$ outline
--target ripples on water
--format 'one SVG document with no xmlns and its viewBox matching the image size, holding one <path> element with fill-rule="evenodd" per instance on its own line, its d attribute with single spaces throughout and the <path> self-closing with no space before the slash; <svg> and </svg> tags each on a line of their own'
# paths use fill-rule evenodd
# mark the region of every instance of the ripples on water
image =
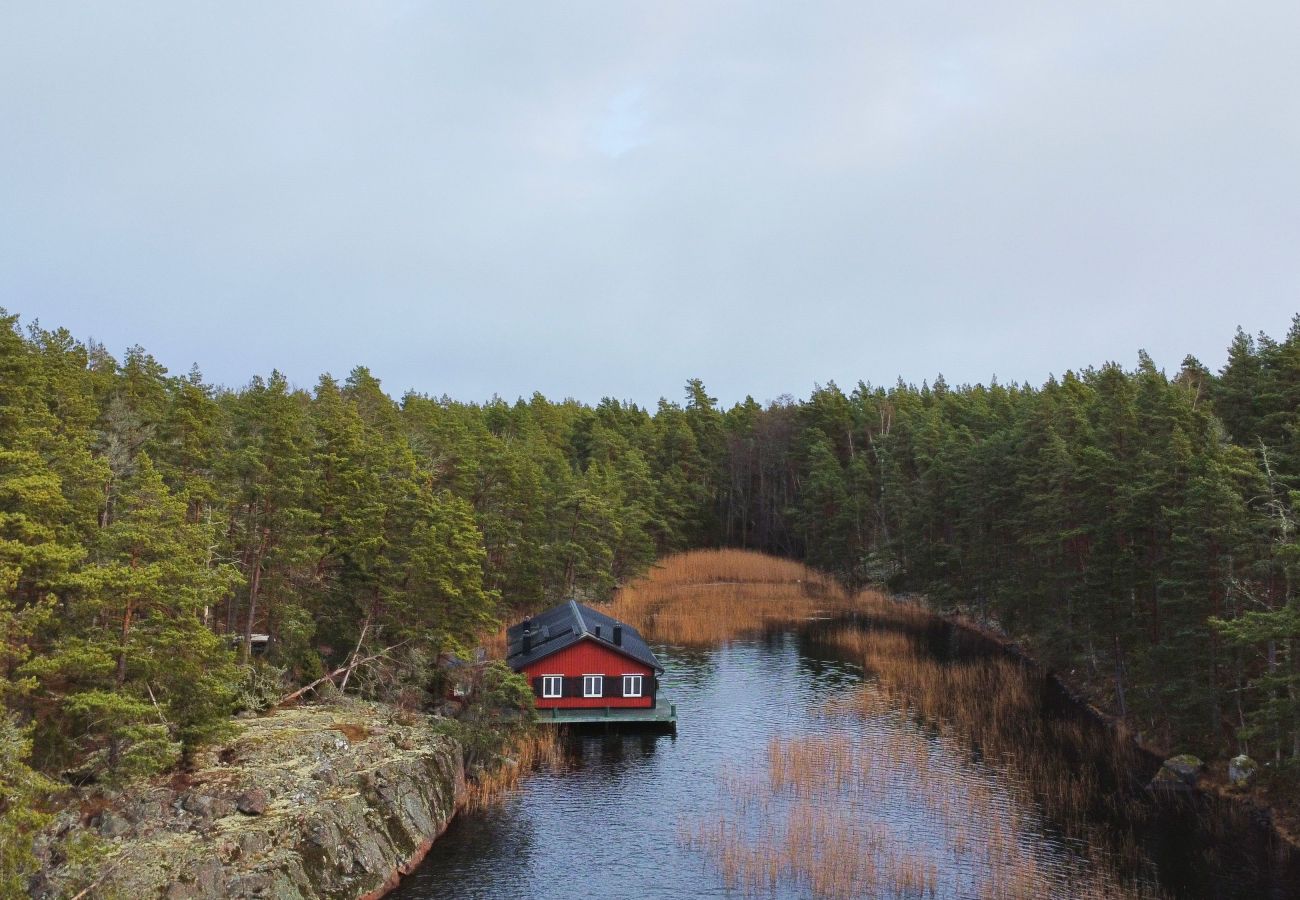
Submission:
<svg viewBox="0 0 1300 900">
<path fill-rule="evenodd" d="M 1029 863 L 1059 897 L 1077 896 L 1084 885 L 1097 890 L 1113 887 L 1088 859 L 1101 855 L 1039 821 L 1004 773 L 973 763 L 970 748 L 893 710 L 866 719 L 824 714 L 828 703 L 862 686 L 863 674 L 857 666 L 816 655 L 794 635 L 784 634 L 703 651 L 655 648 L 666 668 L 662 694 L 678 704 L 679 735 L 624 734 L 575 737 L 570 764 L 562 770 L 537 772 L 495 809 L 458 816 L 418 870 L 407 878 L 394 896 L 401 898 L 683 898 L 735 896 L 746 891 L 728 890 L 716 856 L 682 837 L 725 818 L 739 824 L 754 845 L 780 834 L 796 800 L 782 796 L 755 804 L 745 785 L 763 785 L 769 777 L 767 752 L 772 738 L 839 740 L 876 761 L 864 780 L 819 794 L 816 802 L 834 807 L 826 813 L 844 829 L 872 829 L 892 846 L 934 867 L 928 878 L 937 897 L 975 897 L 988 890 L 987 843 L 992 832 L 1011 836 L 1013 854 Z M 807 897 L 808 886 L 783 880 L 763 896 Z M 1231 896 L 1235 891 L 1206 890 L 1207 895 Z M 1012 827 L 980 819 L 992 815 Z M 941 798 L 934 795 L 934 784 L 944 785 Z"/>
</svg>

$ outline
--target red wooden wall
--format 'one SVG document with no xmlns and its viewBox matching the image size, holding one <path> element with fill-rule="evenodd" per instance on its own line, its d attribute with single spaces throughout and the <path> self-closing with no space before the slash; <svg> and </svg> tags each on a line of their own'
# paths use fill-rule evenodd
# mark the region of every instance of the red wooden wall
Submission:
<svg viewBox="0 0 1300 900">
<path fill-rule="evenodd" d="M 532 685 L 534 679 L 544 675 L 562 675 L 568 677 L 601 674 L 607 679 L 628 674 L 639 674 L 643 676 L 643 696 L 634 698 L 608 697 L 586 698 L 582 697 L 536 698 L 537 708 L 652 707 L 654 703 L 653 668 L 619 653 L 588 638 L 524 667 L 522 671 Z"/>
</svg>

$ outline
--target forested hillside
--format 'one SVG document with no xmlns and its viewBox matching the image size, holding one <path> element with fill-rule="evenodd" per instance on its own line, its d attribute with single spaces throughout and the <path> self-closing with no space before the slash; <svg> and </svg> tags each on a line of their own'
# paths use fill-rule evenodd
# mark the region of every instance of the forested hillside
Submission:
<svg viewBox="0 0 1300 900">
<path fill-rule="evenodd" d="M 51 787 L 42 777 L 111 780 L 172 765 L 186 746 L 214 733 L 267 670 L 289 687 L 353 658 L 388 650 L 383 689 L 419 692 L 438 651 L 466 649 L 485 627 L 507 615 L 573 595 L 599 600 L 666 551 L 713 544 L 751 547 L 802 558 L 854 585 L 876 580 L 994 620 L 1053 665 L 1088 683 L 1150 738 L 1206 753 L 1244 747 L 1267 760 L 1300 766 L 1300 550 L 1294 521 L 1300 486 L 1300 317 L 1282 342 L 1238 334 L 1218 375 L 1190 358 L 1170 377 L 1143 356 L 1133 372 L 1112 364 L 1030 385 L 820 388 L 807 400 L 718 408 L 699 381 L 688 382 L 684 404 L 662 401 L 654 412 L 607 399 L 594 406 L 542 398 L 472 404 L 411 393 L 394 402 L 365 368 L 302 390 L 274 372 L 235 390 L 207 384 L 198 370 L 176 377 L 138 347 L 117 361 L 102 348 L 4 316 L 0 331 L 0 569 L 5 715 L 0 736 L 4 829 L 28 828 L 25 800 Z M 249 665 L 251 635 L 270 635 L 264 658 Z M 380 690 L 360 677 L 348 690 Z"/>
<path fill-rule="evenodd" d="M 1237 333 L 1219 375 L 1191 357 L 1170 377 L 1142 354 L 1134 372 L 1112 364 L 1053 379 L 1043 386 L 908 386 L 817 389 L 807 401 L 761 408 L 749 402 L 718 417 L 726 446 L 717 508 L 722 540 L 801 557 L 851 583 L 883 582 L 995 621 L 1076 683 L 1085 682 L 1150 740 L 1203 753 L 1244 749 L 1276 764 L 1300 765 L 1300 558 L 1296 526 L 1300 484 L 1300 315 L 1283 341 Z"/>
</svg>

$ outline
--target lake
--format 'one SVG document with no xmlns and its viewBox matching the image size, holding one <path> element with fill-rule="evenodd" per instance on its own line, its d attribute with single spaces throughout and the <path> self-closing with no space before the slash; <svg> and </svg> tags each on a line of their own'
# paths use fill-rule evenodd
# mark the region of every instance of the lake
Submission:
<svg viewBox="0 0 1300 900">
<path fill-rule="evenodd" d="M 655 646 L 665 670 L 661 696 L 678 703 L 679 733 L 570 734 L 566 765 L 531 775 L 497 807 L 458 816 L 418 869 L 391 895 L 400 898 L 682 898 L 738 896 L 1085 896 L 1300 897 L 1300 862 L 1246 816 L 1214 800 L 1153 796 L 1143 788 L 1155 765 L 1140 754 L 1096 761 L 1068 759 L 1065 766 L 1095 770 L 1079 821 L 1058 821 L 1049 796 L 1018 773 L 1034 768 L 992 762 L 989 748 L 912 711 L 871 703 L 874 679 L 814 629 L 801 633 L 783 632 L 705 650 Z M 1068 717 L 1073 727 L 1105 731 L 1039 676 L 1043 717 Z M 941 657 L 1002 652 L 963 640 L 946 626 L 929 641 Z M 1027 756 L 1071 753 L 1070 747 L 1025 747 Z M 789 767 L 810 758 L 828 770 L 809 774 Z M 816 865 L 799 870 L 800 853 Z"/>
</svg>

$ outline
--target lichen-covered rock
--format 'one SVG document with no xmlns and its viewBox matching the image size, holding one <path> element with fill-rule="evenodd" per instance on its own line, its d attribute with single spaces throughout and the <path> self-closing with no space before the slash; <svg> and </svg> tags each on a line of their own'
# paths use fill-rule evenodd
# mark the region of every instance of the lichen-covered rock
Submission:
<svg viewBox="0 0 1300 900">
<path fill-rule="evenodd" d="M 1192 790 L 1191 786 L 1174 772 L 1162 766 L 1155 774 L 1149 784 L 1148 789 L 1159 794 L 1168 793 L 1183 793 Z"/>
<path fill-rule="evenodd" d="M 1203 761 L 1194 755 L 1188 754 L 1183 754 L 1166 759 L 1161 769 L 1169 771 L 1188 784 L 1194 784 L 1204 767 Z"/>
<path fill-rule="evenodd" d="M 241 794 L 235 801 L 235 806 L 238 811 L 246 815 L 262 815 L 266 810 L 268 800 L 265 792 L 260 789 L 255 788 Z"/>
<path fill-rule="evenodd" d="M 1155 774 L 1148 786 L 1149 789 L 1158 793 L 1170 793 L 1179 794 L 1191 791 L 1195 788 L 1199 775 L 1204 767 L 1203 762 L 1195 756 L 1184 754 L 1167 759 Z"/>
<path fill-rule="evenodd" d="M 1230 785 L 1243 788 L 1249 786 L 1256 776 L 1258 769 L 1258 764 L 1251 758 L 1243 754 L 1230 759 L 1228 766 L 1228 777 Z"/>
<path fill-rule="evenodd" d="M 107 872 L 95 895 L 196 900 L 227 897 L 350 898 L 377 896 L 413 866 L 450 821 L 465 790 L 460 745 L 437 730 L 435 718 L 400 718 L 390 707 L 351 701 L 326 706 L 300 708 L 237 722 L 238 736 L 221 746 L 197 755 L 193 773 L 150 780 L 97 803 L 99 813 L 44 836 L 37 849 L 49 863 L 30 893 L 39 898 L 71 897 Z M 95 832 L 106 853 L 93 863 L 69 864 L 64 848 L 73 846 L 81 833 Z"/>
<path fill-rule="evenodd" d="M 131 824 L 122 816 L 109 812 L 104 812 L 98 817 L 97 828 L 99 834 L 107 838 L 119 838 L 131 833 Z"/>
</svg>

